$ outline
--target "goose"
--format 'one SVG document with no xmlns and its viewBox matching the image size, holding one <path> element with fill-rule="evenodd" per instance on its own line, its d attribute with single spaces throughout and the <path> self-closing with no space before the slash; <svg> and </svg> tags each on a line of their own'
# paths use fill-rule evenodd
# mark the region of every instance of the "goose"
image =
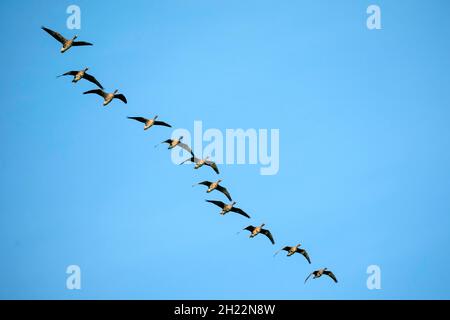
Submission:
<svg viewBox="0 0 450 320">
<path fill-rule="evenodd" d="M 231 196 L 226 188 L 219 185 L 219 183 L 223 181 L 224 180 L 220 179 L 219 180 L 215 182 L 205 181 L 201 182 L 195 185 L 204 185 L 208 187 L 207 191 L 205 192 L 209 193 L 213 191 L 214 190 L 216 190 L 223 193 L 231 202 L 232 200 Z"/>
<path fill-rule="evenodd" d="M 269 230 L 262 228 L 266 225 L 264 223 L 257 227 L 251 226 L 253 225 L 248 226 L 242 230 L 247 230 L 251 232 L 250 236 L 248 237 L 252 238 L 256 236 L 261 233 L 262 234 L 263 234 L 267 237 L 268 237 L 272 244 L 275 244 L 275 242 L 271 233 Z"/>
<path fill-rule="evenodd" d="M 103 106 L 105 106 L 109 104 L 113 99 L 118 99 L 127 104 L 127 100 L 125 96 L 122 94 L 117 94 L 118 90 L 117 89 L 112 93 L 108 93 L 100 89 L 93 89 L 95 90 L 90 90 L 83 93 L 84 94 L 95 94 L 99 95 L 104 98 Z"/>
<path fill-rule="evenodd" d="M 311 276 L 312 275 L 314 275 L 313 279 L 319 278 L 324 274 L 328 276 L 336 283 L 338 283 L 338 281 L 333 272 L 327 270 L 329 269 L 326 268 L 322 268 L 324 269 L 321 269 L 314 271 L 305 279 L 305 284 L 307 281 Z"/>
<path fill-rule="evenodd" d="M 192 155 L 193 155 L 192 149 L 187 145 L 181 142 L 181 141 L 183 138 L 183 136 L 181 136 L 177 139 L 168 139 L 164 141 L 163 140 L 160 144 L 167 143 L 168 145 L 168 149 L 172 149 L 178 146 L 187 151 Z M 154 146 L 157 147 L 159 144 L 158 144 Z"/>
<path fill-rule="evenodd" d="M 90 68 L 85 68 L 85 69 L 77 71 L 69 71 L 57 77 L 66 76 L 68 76 L 69 75 L 74 77 L 72 81 L 73 83 L 77 83 L 79 80 L 84 79 L 91 82 L 95 84 L 100 88 L 103 89 L 103 87 L 96 79 L 96 78 L 91 75 L 88 74 L 87 71 Z"/>
<path fill-rule="evenodd" d="M 194 169 L 198 169 L 202 167 L 204 165 L 206 165 L 210 167 L 218 174 L 219 174 L 219 170 L 215 162 L 207 160 L 209 159 L 209 156 L 204 159 L 200 159 L 194 156 L 192 156 L 192 157 L 185 160 L 181 163 L 179 164 L 181 165 L 189 161 L 196 164 L 194 168 Z"/>
<path fill-rule="evenodd" d="M 275 253 L 274 256 L 278 254 L 279 252 L 283 250 L 288 252 L 287 255 L 288 257 L 293 255 L 296 253 L 302 254 L 311 265 L 311 261 L 309 256 L 306 250 L 298 248 L 302 245 L 301 244 L 297 244 L 297 245 L 292 247 L 288 246 L 286 246 Z"/>
<path fill-rule="evenodd" d="M 157 121 L 155 120 L 159 117 L 158 116 L 157 114 L 153 119 L 149 119 L 142 117 L 126 117 L 129 119 L 135 120 L 144 124 L 144 130 L 146 130 L 150 128 L 155 125 L 168 127 L 172 127 L 172 126 L 165 122 L 161 121 Z"/>
<path fill-rule="evenodd" d="M 229 204 L 225 204 L 225 203 L 221 201 L 211 200 L 206 200 L 206 202 L 212 203 L 221 208 L 222 208 L 222 210 L 219 214 L 224 215 L 229 212 L 234 212 L 242 215 L 248 218 L 250 218 L 250 216 L 245 212 L 241 209 L 233 206 L 237 203 L 234 201 Z"/>
<path fill-rule="evenodd" d="M 41 28 L 62 44 L 62 48 L 60 50 L 61 53 L 63 53 L 70 49 L 73 46 L 92 46 L 93 44 L 88 42 L 80 41 L 74 41 L 79 37 L 76 35 L 71 39 L 67 39 L 65 38 L 59 33 L 43 26 Z"/>
</svg>

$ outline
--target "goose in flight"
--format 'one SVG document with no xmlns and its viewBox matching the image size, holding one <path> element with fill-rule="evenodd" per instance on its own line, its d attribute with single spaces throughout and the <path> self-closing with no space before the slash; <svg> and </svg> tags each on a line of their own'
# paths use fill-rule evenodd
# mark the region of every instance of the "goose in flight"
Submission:
<svg viewBox="0 0 450 320">
<path fill-rule="evenodd" d="M 211 200 L 206 200 L 207 202 L 212 203 L 221 208 L 222 208 L 222 210 L 219 214 L 224 215 L 229 212 L 234 212 L 242 215 L 248 218 L 250 218 L 250 216 L 245 212 L 241 209 L 233 206 L 237 203 L 234 201 L 229 204 L 225 204 L 225 203 L 221 201 Z"/>
<path fill-rule="evenodd" d="M 43 26 L 42 25 L 42 29 L 48 33 L 54 38 L 62 44 L 61 53 L 63 53 L 70 49 L 73 46 L 92 46 L 93 44 L 88 42 L 80 41 L 75 41 L 75 39 L 79 36 L 75 35 L 72 39 L 67 39 L 65 38 L 59 33 Z"/>
<path fill-rule="evenodd" d="M 219 180 L 215 182 L 205 181 L 199 183 L 196 185 L 204 185 L 208 187 L 207 191 L 205 192 L 209 193 L 213 191 L 214 190 L 216 190 L 223 193 L 231 202 L 232 200 L 231 196 L 226 188 L 219 185 L 220 182 L 222 182 L 222 179 L 219 179 Z"/>
<path fill-rule="evenodd" d="M 155 125 L 159 126 L 172 127 L 172 126 L 165 122 L 161 121 L 157 121 L 158 115 L 156 115 L 153 119 L 149 119 L 142 117 L 128 117 L 128 119 L 130 119 L 135 120 L 144 124 L 144 130 L 146 130 L 150 128 Z"/>
<path fill-rule="evenodd" d="M 100 89 L 93 89 L 95 90 L 90 90 L 83 93 L 84 94 L 96 94 L 100 96 L 104 99 L 103 106 L 105 106 L 109 104 L 113 99 L 118 99 L 125 103 L 126 105 L 127 101 L 126 97 L 122 94 L 117 94 L 118 90 L 117 89 L 112 93 L 108 93 Z"/>
<path fill-rule="evenodd" d="M 177 139 L 168 139 L 160 143 L 161 144 L 166 143 L 168 144 L 168 149 L 172 149 L 178 146 L 187 151 L 193 155 L 192 149 L 187 145 L 180 141 L 183 139 L 183 136 L 181 136 Z M 157 147 L 159 144 L 158 144 L 154 146 Z"/>
<path fill-rule="evenodd" d="M 103 87 L 96 79 L 96 78 L 91 75 L 88 74 L 87 71 L 90 68 L 85 68 L 85 69 L 77 71 L 69 71 L 57 77 L 65 76 L 69 76 L 67 75 L 73 76 L 73 80 L 72 81 L 73 83 L 77 83 L 79 80 L 84 79 L 91 82 L 95 84 L 100 88 L 103 89 Z"/>
<path fill-rule="evenodd" d="M 269 230 L 262 228 L 266 225 L 264 223 L 257 227 L 251 226 L 253 225 L 248 226 L 242 230 L 247 230 L 251 232 L 250 236 L 248 237 L 252 238 L 256 236 L 261 233 L 262 234 L 266 236 L 270 240 L 272 244 L 275 244 L 275 242 L 271 233 Z"/>
<path fill-rule="evenodd" d="M 309 256 L 306 250 L 298 248 L 302 245 L 301 244 L 297 244 L 297 245 L 292 247 L 288 246 L 286 246 L 275 253 L 274 256 L 278 254 L 279 252 L 283 250 L 288 252 L 287 255 L 288 257 L 293 255 L 296 253 L 298 253 L 304 256 L 309 263 L 310 265 L 311 263 L 311 261 Z"/>
<path fill-rule="evenodd" d="M 324 269 L 321 269 L 314 271 L 305 279 L 305 284 L 307 281 L 311 276 L 312 275 L 314 276 L 313 279 L 319 278 L 324 274 L 328 276 L 336 283 L 338 283 L 338 281 L 333 272 L 327 270 L 329 269 L 326 268 L 322 268 Z"/>
<path fill-rule="evenodd" d="M 206 165 L 210 167 L 218 174 L 219 174 L 219 170 L 215 162 L 208 160 L 209 158 L 209 156 L 204 159 L 200 159 L 194 156 L 192 156 L 192 157 L 185 160 L 181 163 L 179 164 L 181 165 L 189 161 L 193 163 L 195 163 L 195 165 L 194 169 L 198 169 L 202 167 L 204 165 Z"/>
</svg>

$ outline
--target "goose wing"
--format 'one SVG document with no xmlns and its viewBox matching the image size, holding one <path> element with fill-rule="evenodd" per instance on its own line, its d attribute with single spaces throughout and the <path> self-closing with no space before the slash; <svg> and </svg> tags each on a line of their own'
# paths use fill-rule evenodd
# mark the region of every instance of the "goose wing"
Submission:
<svg viewBox="0 0 450 320">
<path fill-rule="evenodd" d="M 160 144 L 165 143 L 171 144 L 173 140 L 172 139 L 167 139 L 167 140 L 160 142 L 162 143 Z"/>
<path fill-rule="evenodd" d="M 145 123 L 149 120 L 143 117 L 126 117 L 129 119 L 135 120 L 137 121 L 145 124 Z"/>
<path fill-rule="evenodd" d="M 90 90 L 82 93 L 85 94 L 97 94 L 103 97 L 104 99 L 106 95 L 104 91 L 100 89 L 93 89 L 95 90 Z"/>
<path fill-rule="evenodd" d="M 84 74 L 83 78 L 92 83 L 96 84 L 99 88 L 103 89 L 103 87 L 96 79 L 96 78 L 89 74 L 85 73 Z"/>
<path fill-rule="evenodd" d="M 120 100 L 126 104 L 127 104 L 127 100 L 125 96 L 122 94 L 115 94 L 114 97 L 115 98 Z"/>
<path fill-rule="evenodd" d="M 218 174 L 219 174 L 219 170 L 215 162 L 211 161 L 205 161 L 205 164 L 209 166 Z"/>
<path fill-rule="evenodd" d="M 242 230 L 247 230 L 251 232 L 253 232 L 255 228 L 255 227 L 251 225 L 249 226 L 248 226 Z"/>
<path fill-rule="evenodd" d="M 306 283 L 309 278 L 315 273 L 315 271 L 311 273 L 310 273 L 306 279 L 305 279 L 304 283 Z"/>
<path fill-rule="evenodd" d="M 70 75 L 72 76 L 76 76 L 78 72 L 79 71 L 69 71 L 65 73 L 58 76 L 58 77 Z"/>
<path fill-rule="evenodd" d="M 311 261 L 309 255 L 306 250 L 302 249 L 300 249 L 296 251 L 298 252 L 298 253 L 303 255 L 309 263 L 310 265 L 311 263 Z"/>
<path fill-rule="evenodd" d="M 71 44 L 74 46 L 92 46 L 93 44 L 88 42 L 82 41 L 75 41 Z"/>
<path fill-rule="evenodd" d="M 221 201 L 211 200 L 206 200 L 206 202 L 212 203 L 219 207 L 223 209 L 225 207 L 225 203 Z"/>
<path fill-rule="evenodd" d="M 250 218 L 250 216 L 245 212 L 241 209 L 239 208 L 232 207 L 230 211 L 237 213 L 244 216 L 248 218 Z"/>
<path fill-rule="evenodd" d="M 261 233 L 268 237 L 269 239 L 272 243 L 273 244 L 275 244 L 275 242 L 272 235 L 270 231 L 266 229 L 261 229 Z"/>
<path fill-rule="evenodd" d="M 172 127 L 171 125 L 165 122 L 161 121 L 154 121 L 154 125 L 164 126 L 168 127 Z"/>
<path fill-rule="evenodd" d="M 276 252 L 275 252 L 274 256 L 278 254 L 279 252 L 285 250 L 283 251 L 288 251 L 292 248 L 288 246 L 286 246 L 282 248 Z"/>
<path fill-rule="evenodd" d="M 231 195 L 230 194 L 226 188 L 219 185 L 216 188 L 217 190 L 221 192 L 231 201 L 232 201 Z"/>
<path fill-rule="evenodd" d="M 62 44 L 63 44 L 68 40 L 65 38 L 59 33 L 43 26 L 41 28 L 45 31 Z"/>
<path fill-rule="evenodd" d="M 166 139 L 168 140 L 162 141 L 162 142 L 157 144 L 154 146 L 155 148 L 162 144 L 166 143 L 171 144 L 172 142 L 172 140 L 170 139 Z"/>
<path fill-rule="evenodd" d="M 200 185 L 204 185 L 208 187 L 209 188 L 212 183 L 208 181 L 203 181 L 197 184 Z"/>
<path fill-rule="evenodd" d="M 187 151 L 193 156 L 194 156 L 194 155 L 191 148 L 187 145 L 181 142 L 180 143 L 179 141 L 178 146 Z"/>
<path fill-rule="evenodd" d="M 336 283 L 338 283 L 338 281 L 336 277 L 333 273 L 334 272 L 328 271 L 327 270 L 323 272 L 323 273 L 331 278 Z"/>
<path fill-rule="evenodd" d="M 195 157 L 191 157 L 187 159 L 180 163 L 180 165 L 181 165 L 187 162 L 188 161 L 195 163 L 199 161 L 199 159 Z"/>
</svg>

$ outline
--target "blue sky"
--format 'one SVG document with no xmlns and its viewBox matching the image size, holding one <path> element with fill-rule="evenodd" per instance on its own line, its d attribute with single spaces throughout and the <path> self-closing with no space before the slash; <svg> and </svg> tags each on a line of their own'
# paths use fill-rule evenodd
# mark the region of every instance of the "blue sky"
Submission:
<svg viewBox="0 0 450 320">
<path fill-rule="evenodd" d="M 449 264 L 450 191 L 450 78 L 448 1 L 250 1 L 172 0 L 168 1 L 1 1 L 2 48 L 0 52 L 2 103 L 0 118 L 0 298 L 77 299 L 450 299 L 450 274 L 446 271 Z M 205 195 L 203 187 L 191 188 L 192 183 L 217 178 L 210 170 L 176 166 L 170 160 L 170 151 L 152 146 L 172 135 L 170 129 L 161 127 L 144 132 L 139 124 L 126 120 L 126 116 L 152 116 L 156 114 L 176 128 L 192 129 L 195 120 L 202 120 L 204 128 L 280 129 L 280 172 L 273 176 L 260 176 L 258 165 L 221 165 L 221 178 L 239 205 L 253 217 L 249 221 L 237 215 L 219 216 L 217 208 L 204 202 L 205 198 L 225 201 L 220 194 Z M 103 109 L 100 98 L 81 95 L 95 86 L 82 81 L 73 86 L 69 78 L 55 78 L 61 73 L 87 66 L 107 90 L 119 89 L 129 100 L 127 106 L 117 101 Z M 94 43 L 93 47 L 73 48 L 61 56 L 58 43 L 39 28 L 43 25 Z M 247 233 L 235 234 L 245 226 L 265 222 L 277 241 L 275 247 L 261 236 L 249 240 Z M 271 256 L 281 247 L 301 242 L 311 255 L 312 266 L 301 257 Z M 366 7 L 378 3 L 382 13 L 382 31 L 366 29 Z M 80 6 L 82 13 L 81 31 L 66 29 L 66 8 L 73 3 Z M 66 290 L 66 269 L 72 263 L 81 267 L 82 290 Z M 323 266 L 332 269 L 340 281 L 337 285 L 324 278 L 302 284 L 308 273 Z M 366 268 L 373 264 L 381 266 L 381 290 L 366 289 Z"/>
</svg>

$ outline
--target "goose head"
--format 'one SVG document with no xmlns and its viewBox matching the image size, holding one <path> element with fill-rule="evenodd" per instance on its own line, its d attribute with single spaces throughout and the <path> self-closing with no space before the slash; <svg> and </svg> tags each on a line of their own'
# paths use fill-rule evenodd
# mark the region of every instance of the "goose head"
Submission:
<svg viewBox="0 0 450 320">
<path fill-rule="evenodd" d="M 74 35 L 72 39 L 73 40 L 77 39 L 78 37 L 78 35 Z"/>
<path fill-rule="evenodd" d="M 114 94 L 115 94 L 120 90 L 116 89 L 115 89 L 113 93 Z"/>
<path fill-rule="evenodd" d="M 157 115 L 155 115 L 153 119 L 155 120 L 160 116 Z"/>
<path fill-rule="evenodd" d="M 298 244 L 297 243 L 296 248 L 299 248 L 301 245 L 302 244 Z"/>
<path fill-rule="evenodd" d="M 84 72 L 88 71 L 89 69 L 87 66 L 84 70 Z"/>
<path fill-rule="evenodd" d="M 260 226 L 260 228 L 264 227 L 265 225 L 265 223 L 262 223 Z"/>
</svg>

